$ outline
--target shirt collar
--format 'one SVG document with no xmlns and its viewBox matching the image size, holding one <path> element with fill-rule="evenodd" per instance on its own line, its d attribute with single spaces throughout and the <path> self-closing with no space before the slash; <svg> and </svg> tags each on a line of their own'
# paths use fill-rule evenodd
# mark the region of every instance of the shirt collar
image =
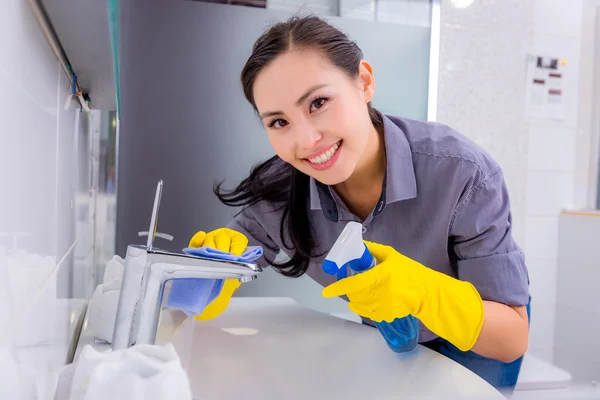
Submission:
<svg viewBox="0 0 600 400">
<path fill-rule="evenodd" d="M 417 197 L 417 190 L 415 174 L 412 158 L 412 153 L 409 142 L 401 128 L 394 123 L 389 117 L 383 115 L 384 127 L 384 138 L 387 162 L 384 189 L 374 213 L 380 213 L 387 204 Z M 310 177 L 309 191 L 310 195 L 310 206 L 312 210 L 322 209 L 326 217 L 330 219 L 338 215 L 336 203 L 330 191 L 330 187 L 321 183 Z"/>
</svg>

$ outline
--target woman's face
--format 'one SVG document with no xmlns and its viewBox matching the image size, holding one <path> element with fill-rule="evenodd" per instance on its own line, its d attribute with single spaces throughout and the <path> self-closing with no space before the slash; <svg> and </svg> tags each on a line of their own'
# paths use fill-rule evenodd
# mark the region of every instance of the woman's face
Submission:
<svg viewBox="0 0 600 400">
<path fill-rule="evenodd" d="M 317 51 L 297 49 L 277 57 L 258 74 L 254 84 L 254 96 L 256 105 L 272 146 L 279 157 L 304 173 L 327 185 L 335 185 L 348 179 L 360 163 L 368 142 L 369 136 L 374 130 L 368 111 L 367 105 L 373 96 L 374 84 L 371 67 L 365 61 L 361 62 L 359 76 L 353 80 L 343 71 L 333 65 Z"/>
</svg>

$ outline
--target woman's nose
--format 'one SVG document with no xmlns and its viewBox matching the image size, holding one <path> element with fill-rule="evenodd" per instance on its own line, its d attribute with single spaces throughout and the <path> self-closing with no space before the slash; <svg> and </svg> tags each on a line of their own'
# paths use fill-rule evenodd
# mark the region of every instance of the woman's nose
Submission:
<svg viewBox="0 0 600 400">
<path fill-rule="evenodd" d="M 315 145 L 322 137 L 321 133 L 313 127 L 306 126 L 302 128 L 304 129 L 299 130 L 297 136 L 298 134 L 297 140 L 299 147 L 305 149 L 312 149 Z"/>
</svg>

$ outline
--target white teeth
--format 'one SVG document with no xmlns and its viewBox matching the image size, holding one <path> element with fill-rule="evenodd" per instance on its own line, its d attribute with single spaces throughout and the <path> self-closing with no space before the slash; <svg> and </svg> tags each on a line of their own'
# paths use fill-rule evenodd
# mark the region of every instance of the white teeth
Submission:
<svg viewBox="0 0 600 400">
<path fill-rule="evenodd" d="M 313 158 L 309 159 L 310 162 L 314 164 L 321 164 L 325 162 L 329 161 L 339 147 L 340 142 L 338 142 L 331 148 L 325 152 L 318 156 Z"/>
</svg>

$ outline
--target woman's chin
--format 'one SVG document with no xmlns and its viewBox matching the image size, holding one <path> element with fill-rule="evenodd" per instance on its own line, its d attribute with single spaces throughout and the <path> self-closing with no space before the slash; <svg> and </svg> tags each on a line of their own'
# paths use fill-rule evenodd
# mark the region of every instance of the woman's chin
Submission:
<svg viewBox="0 0 600 400">
<path fill-rule="evenodd" d="M 334 186 L 344 182 L 351 176 L 351 172 L 347 173 L 337 168 L 333 168 L 328 170 L 322 171 L 302 171 L 315 179 L 317 181 L 323 184 L 330 186 Z"/>
</svg>

